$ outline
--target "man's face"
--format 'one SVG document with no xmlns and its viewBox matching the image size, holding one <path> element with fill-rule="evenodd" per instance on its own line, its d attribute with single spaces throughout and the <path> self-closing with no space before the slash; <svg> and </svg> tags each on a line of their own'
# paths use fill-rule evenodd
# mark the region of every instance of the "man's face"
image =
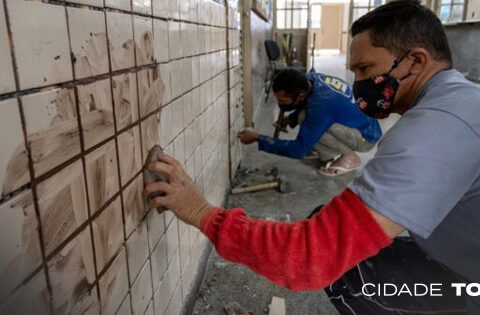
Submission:
<svg viewBox="0 0 480 315">
<path fill-rule="evenodd" d="M 395 56 L 382 47 L 374 47 L 371 42 L 369 32 L 365 31 L 354 36 L 351 43 L 350 52 L 350 68 L 355 76 L 355 81 L 360 81 L 366 79 L 389 72 L 394 64 L 395 59 L 402 57 L 400 56 Z M 396 78 L 401 78 L 409 74 L 409 70 L 412 65 L 412 61 L 405 58 L 390 74 Z M 395 101 L 399 106 L 404 95 L 408 90 L 408 88 L 411 84 L 411 78 L 406 78 L 403 82 L 402 80 L 394 101 Z"/>
<path fill-rule="evenodd" d="M 292 105 L 296 107 L 303 102 L 306 98 L 306 93 L 304 92 L 300 92 L 296 97 L 288 94 L 288 93 L 282 90 L 275 92 L 274 93 L 275 97 L 280 108 L 287 108 Z"/>
</svg>

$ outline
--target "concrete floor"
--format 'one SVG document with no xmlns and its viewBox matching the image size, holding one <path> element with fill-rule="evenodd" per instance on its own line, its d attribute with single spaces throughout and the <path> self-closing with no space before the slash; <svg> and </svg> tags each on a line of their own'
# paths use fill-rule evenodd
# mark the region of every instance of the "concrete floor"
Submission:
<svg viewBox="0 0 480 315">
<path fill-rule="evenodd" d="M 273 190 L 229 197 L 227 207 L 242 207 L 248 212 L 249 216 L 275 219 L 295 221 L 305 218 L 316 206 L 326 203 L 334 196 L 343 190 L 356 174 L 349 174 L 331 179 L 317 174 L 315 164 L 311 161 L 300 161 L 260 152 L 256 144 L 247 146 L 246 155 L 234 183 L 236 185 L 267 181 L 272 178 L 266 174 L 274 167 L 278 168 L 279 173 L 286 176 L 289 180 L 292 191 L 288 194 L 283 194 Z M 287 310 L 287 314 L 313 314 L 332 315 L 337 314 L 331 305 L 323 291 L 313 292 L 292 292 L 275 285 L 241 265 L 233 264 L 223 260 L 212 250 L 207 266 L 204 280 L 201 285 L 197 298 L 193 314 L 225 314 L 224 307 L 228 302 L 238 302 L 243 309 L 254 314 L 265 314 L 273 296 L 285 298 Z M 276 120 L 278 110 L 271 94 L 269 102 L 261 104 L 256 115 L 255 124 L 256 130 L 262 134 L 273 135 L 272 123 Z M 352 75 L 345 70 L 345 56 L 323 56 L 316 59 L 316 71 L 338 76 L 351 81 Z M 382 122 L 382 127 L 389 128 L 397 119 L 393 118 Z M 282 138 L 295 138 L 298 130 L 294 130 L 286 134 L 281 134 Z M 361 156 L 363 164 L 374 154 L 373 150 Z"/>
</svg>

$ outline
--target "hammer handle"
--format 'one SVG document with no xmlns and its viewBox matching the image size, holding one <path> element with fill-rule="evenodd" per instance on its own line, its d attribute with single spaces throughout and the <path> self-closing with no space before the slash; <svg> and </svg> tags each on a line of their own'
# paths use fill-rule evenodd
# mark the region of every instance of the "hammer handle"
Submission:
<svg viewBox="0 0 480 315">
<path fill-rule="evenodd" d="M 273 188 L 277 188 L 279 185 L 279 181 L 274 181 L 276 182 L 272 182 L 254 185 L 246 187 L 244 187 L 236 188 L 232 189 L 232 194 L 235 195 L 244 193 L 253 192 L 270 189 Z"/>
<path fill-rule="evenodd" d="M 278 118 L 276 124 L 276 126 L 274 134 L 274 138 L 278 138 L 281 130 L 284 128 L 283 125 L 284 116 L 285 112 L 282 110 L 280 110 Z"/>
</svg>

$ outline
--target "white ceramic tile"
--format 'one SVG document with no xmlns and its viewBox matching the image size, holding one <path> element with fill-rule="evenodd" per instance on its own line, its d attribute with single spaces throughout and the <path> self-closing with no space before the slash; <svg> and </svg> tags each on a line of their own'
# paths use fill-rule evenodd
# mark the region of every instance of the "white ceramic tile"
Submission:
<svg viewBox="0 0 480 315">
<path fill-rule="evenodd" d="M 169 53 L 170 59 L 177 59 L 181 57 L 182 56 L 181 45 L 180 27 L 180 23 L 179 22 L 169 21 L 168 23 L 169 37 Z"/>
<path fill-rule="evenodd" d="M 143 14 L 150 15 L 152 14 L 152 7 L 151 0 L 132 0 L 132 11 Z"/>
<path fill-rule="evenodd" d="M 30 314 L 47 315 L 51 314 L 49 303 L 49 294 L 43 269 L 38 273 L 27 283 L 19 288 L 4 304 L 0 306 L 0 314 Z"/>
<path fill-rule="evenodd" d="M 127 237 L 132 233 L 134 229 L 138 226 L 146 213 L 144 193 L 144 189 L 143 176 L 139 175 L 134 181 L 127 186 L 123 192 L 123 197 L 125 216 L 125 228 Z"/>
<path fill-rule="evenodd" d="M 37 195 L 45 250 L 47 255 L 51 253 L 55 248 L 85 222 L 88 216 L 83 167 L 81 161 L 78 160 L 46 180 L 38 184 L 37 189 Z"/>
<path fill-rule="evenodd" d="M 2 255 L 0 259 L 0 280 L 2 284 L 0 291 L 0 301 L 4 301 L 13 289 L 17 286 L 40 265 L 42 260 L 41 256 L 38 229 L 38 224 L 33 203 L 33 198 L 31 190 L 27 190 L 14 198 L 0 205 L 0 248 L 2 248 Z"/>
<path fill-rule="evenodd" d="M 140 274 L 133 284 L 131 289 L 132 295 L 132 307 L 134 315 L 142 315 L 144 314 L 153 295 L 152 291 L 151 280 L 151 273 L 149 261 L 147 261 L 142 267 Z"/>
<path fill-rule="evenodd" d="M 169 10 L 170 14 L 169 15 L 170 17 L 175 19 L 179 19 L 180 15 L 180 13 L 179 2 L 182 0 L 165 0 L 163 1 L 168 1 Z"/>
<path fill-rule="evenodd" d="M 154 56 L 156 62 L 169 62 L 169 50 L 168 23 L 165 21 L 157 19 L 153 19 L 154 31 Z"/>
<path fill-rule="evenodd" d="M 126 68 L 132 67 L 135 65 L 134 42 L 132 20 L 131 15 L 111 12 L 107 12 L 107 23 L 108 37 L 110 45 L 110 50 L 112 69 L 114 71 Z"/>
<path fill-rule="evenodd" d="M 118 196 L 107 208 L 102 211 L 102 212 L 92 223 L 93 236 L 95 248 L 95 253 L 98 272 L 101 272 L 106 265 L 112 258 L 117 251 L 121 246 L 124 240 L 122 216 L 121 201 Z"/>
<path fill-rule="evenodd" d="M 129 289 L 127 271 L 126 251 L 123 247 L 107 270 L 102 276 L 99 281 L 99 286 L 102 308 L 102 314 L 106 315 L 115 314 L 115 311 L 120 307 L 128 307 L 128 314 L 130 311 L 130 303 L 123 301 Z"/>
<path fill-rule="evenodd" d="M 121 305 L 117 311 L 115 315 L 130 315 L 132 314 L 130 298 L 130 297 L 129 293 L 124 299 Z"/>
<path fill-rule="evenodd" d="M 167 272 L 161 282 L 154 294 L 154 299 L 155 313 L 158 314 L 165 314 L 169 304 L 171 296 L 173 295 L 174 291 L 175 288 L 170 287 L 169 273 Z"/>
<path fill-rule="evenodd" d="M 178 218 L 174 218 L 168 226 L 166 231 L 167 251 L 169 261 L 171 261 L 173 256 L 179 245 L 178 226 Z"/>
<path fill-rule="evenodd" d="M 85 85 L 81 85 L 77 87 L 78 91 L 79 104 L 85 148 L 90 148 L 114 135 L 114 124 L 112 98 L 110 83 L 109 79 L 104 80 L 98 81 Z"/>
<path fill-rule="evenodd" d="M 167 244 L 166 237 L 164 234 L 158 243 L 153 250 L 151 255 L 152 271 L 152 277 L 154 290 L 156 290 L 159 284 L 160 284 L 160 280 L 164 277 L 164 274 L 167 269 L 168 263 L 167 248 Z"/>
<path fill-rule="evenodd" d="M 158 134 L 159 126 L 159 121 L 160 119 L 158 114 L 153 114 L 144 121 L 141 124 L 142 136 L 143 156 L 147 156 L 148 152 L 154 145 L 159 144 L 159 137 L 158 139 L 159 133 Z"/>
<path fill-rule="evenodd" d="M 185 125 L 184 118 L 183 99 L 179 98 L 171 104 L 172 108 L 172 118 L 174 123 L 173 126 L 172 131 L 173 137 L 175 137 L 184 129 Z"/>
<path fill-rule="evenodd" d="M 149 64 L 153 63 L 153 27 L 152 20 L 153 19 L 135 15 L 133 18 L 134 26 L 134 33 L 136 52 L 136 62 L 137 66 Z"/>
<path fill-rule="evenodd" d="M 67 9 L 70 35 L 72 52 L 74 57 L 73 64 L 74 64 L 75 76 L 78 79 L 97 75 L 109 72 L 107 39 L 104 13 L 96 10 L 74 8 L 69 6 Z"/>
<path fill-rule="evenodd" d="M 163 213 L 160 214 L 156 211 L 150 211 L 147 216 L 148 233 L 149 243 L 150 249 L 153 250 L 153 249 L 158 242 L 161 237 L 165 232 L 165 214 Z"/>
<path fill-rule="evenodd" d="M 153 299 L 152 299 L 149 304 L 145 313 L 143 314 L 146 315 L 155 315 L 154 306 Z"/>
<path fill-rule="evenodd" d="M 137 121 L 138 119 L 138 105 L 137 82 L 136 73 L 127 73 L 112 77 L 113 100 L 117 130 L 121 130 Z"/>
<path fill-rule="evenodd" d="M 101 0 L 67 0 L 67 2 L 70 2 L 79 4 L 95 6 L 99 7 L 103 7 L 103 1 Z"/>
<path fill-rule="evenodd" d="M 174 315 L 179 314 L 182 309 L 183 300 L 182 297 L 182 286 L 180 282 L 176 287 L 169 305 L 168 306 L 167 312 L 164 314 L 169 315 Z"/>
<path fill-rule="evenodd" d="M 54 313 L 70 314 L 99 313 L 100 306 L 97 295 L 97 291 L 93 284 L 95 280 L 95 275 L 92 245 L 90 235 L 90 230 L 87 228 L 66 245 L 62 250 L 47 263 L 48 265 L 50 284 L 52 288 L 52 304 Z"/>
<path fill-rule="evenodd" d="M 105 6 L 111 8 L 123 10 L 128 11 L 132 10 L 131 9 L 131 5 L 130 0 L 105 0 Z"/>
<path fill-rule="evenodd" d="M 157 73 L 158 75 L 161 79 L 165 87 L 165 91 L 164 98 L 162 104 L 167 104 L 170 102 L 171 98 L 171 83 L 170 72 L 171 64 L 169 63 L 165 63 L 167 64 L 162 64 L 158 65 L 157 69 Z"/>
<path fill-rule="evenodd" d="M 133 283 L 136 279 L 149 255 L 148 242 L 147 225 L 144 221 L 132 234 L 129 238 L 126 243 L 127 249 L 127 254 L 129 265 L 129 269 L 130 281 Z"/>
<path fill-rule="evenodd" d="M 139 111 L 142 118 L 156 110 L 162 105 L 164 97 L 165 91 L 165 86 L 161 77 L 159 77 L 157 71 L 153 68 L 149 68 L 141 70 L 137 73 L 138 79 L 139 101 Z"/>
<path fill-rule="evenodd" d="M 25 184 L 30 180 L 28 165 L 27 153 L 25 148 L 18 104 L 17 99 L 8 99 L 0 102 L 0 141 L 2 144 L 2 150 L 0 150 L 0 196 L 4 196 Z"/>
<path fill-rule="evenodd" d="M 153 16 L 158 17 L 168 18 L 169 16 L 169 4 L 167 0 L 152 0 L 152 6 Z"/>
<path fill-rule="evenodd" d="M 80 153 L 80 140 L 76 106 L 74 91 L 71 89 L 56 89 L 48 91 L 31 94 L 22 97 L 23 110 L 25 115 L 27 134 L 27 140 L 30 146 L 35 173 L 37 177 L 41 175 Z"/>
<path fill-rule="evenodd" d="M 9 40 L 8 38 L 4 12 L 3 1 L 0 5 L 0 69 L 0 73 L 3 73 L 0 77 L 0 94 L 11 92 L 16 90 L 11 53 L 9 47 Z"/>
<path fill-rule="evenodd" d="M 183 90 L 183 71 L 182 73 L 183 67 L 183 60 L 177 60 L 170 63 L 171 65 L 171 88 L 172 98 L 176 98 L 182 94 Z"/>
<path fill-rule="evenodd" d="M 187 93 L 186 92 L 191 90 L 193 86 L 192 75 L 193 77 L 192 70 L 192 58 L 186 58 L 188 59 L 183 59 L 182 66 L 183 64 L 182 71 L 182 81 L 183 93 Z"/>
<path fill-rule="evenodd" d="M 122 186 L 125 186 L 134 176 L 140 172 L 143 166 L 141 154 L 140 129 L 138 126 L 136 126 L 124 132 L 118 136 L 118 144 L 119 156 L 120 168 L 121 180 Z"/>
<path fill-rule="evenodd" d="M 177 137 L 174 142 L 174 157 L 183 165 L 185 162 L 185 135 L 182 131 Z"/>
<path fill-rule="evenodd" d="M 72 71 L 65 10 L 63 6 L 45 4 L 37 2 L 27 1 L 7 1 L 9 16 L 12 32 L 20 84 L 21 89 L 25 89 L 53 84 L 65 81 L 72 80 Z"/>
<path fill-rule="evenodd" d="M 112 140 L 85 156 L 87 183 L 91 213 L 94 213 L 119 191 L 118 167 L 116 150 L 115 147 L 115 142 Z"/>
</svg>

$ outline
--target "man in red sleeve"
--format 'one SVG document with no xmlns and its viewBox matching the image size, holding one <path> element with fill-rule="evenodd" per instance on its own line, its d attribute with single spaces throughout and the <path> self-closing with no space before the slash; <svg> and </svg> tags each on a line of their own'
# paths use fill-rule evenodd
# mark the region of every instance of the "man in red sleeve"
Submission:
<svg viewBox="0 0 480 315">
<path fill-rule="evenodd" d="M 352 24 L 352 42 L 350 52 L 350 67 L 355 74 L 354 94 L 360 108 L 368 115 L 379 118 L 395 112 L 404 116 L 388 132 L 381 141 L 377 153 L 358 177 L 340 194 L 309 219 L 293 223 L 273 222 L 248 218 L 245 211 L 239 208 L 227 210 L 211 206 L 199 193 L 179 163 L 167 155 L 159 156 L 159 162 L 151 165 L 150 170 L 166 173 L 170 183 L 157 182 L 146 186 L 146 193 L 160 191 L 166 194 L 150 201 L 154 207 L 163 206 L 172 210 L 179 219 L 198 228 L 211 240 L 220 256 L 230 261 L 243 264 L 281 286 L 294 290 L 316 290 L 324 288 L 340 314 L 480 314 L 479 288 L 480 278 L 480 210 L 480 90 L 451 67 L 451 55 L 442 25 L 434 13 L 413 0 L 396 0 L 379 7 Z M 410 232 L 411 238 L 397 238 L 405 229 Z"/>
</svg>

